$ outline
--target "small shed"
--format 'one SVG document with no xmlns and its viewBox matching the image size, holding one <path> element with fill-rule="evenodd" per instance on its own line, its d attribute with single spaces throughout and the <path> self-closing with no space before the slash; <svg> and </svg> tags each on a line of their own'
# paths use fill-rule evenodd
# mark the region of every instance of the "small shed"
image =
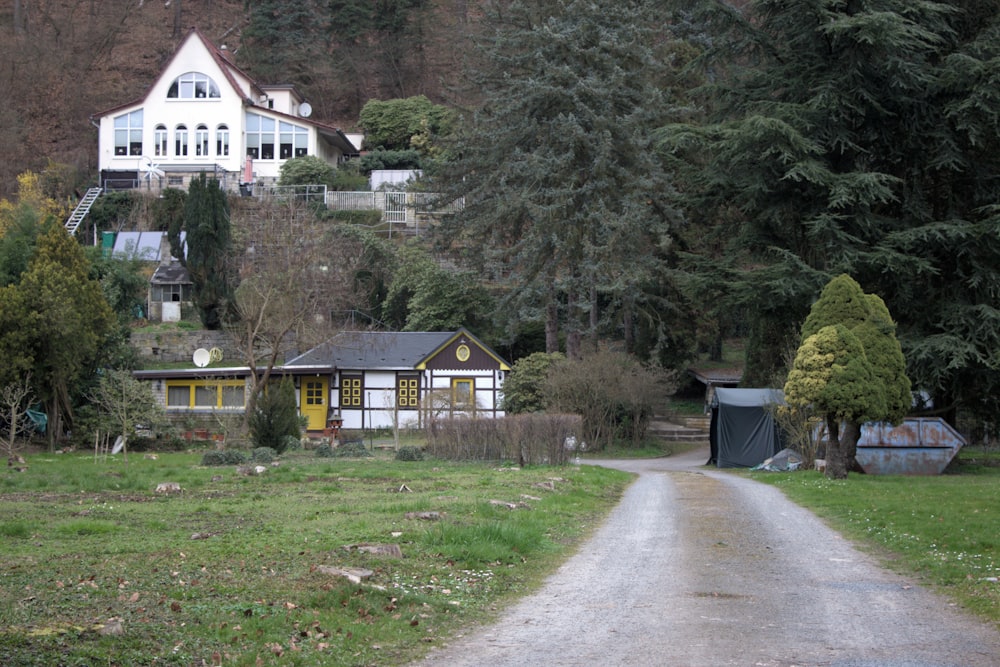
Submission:
<svg viewBox="0 0 1000 667">
<path fill-rule="evenodd" d="M 190 304 L 192 297 L 192 284 L 187 268 L 175 260 L 167 264 L 159 264 L 150 280 L 149 286 L 148 307 L 149 319 L 155 321 L 172 322 L 181 321 L 181 304 Z"/>
<path fill-rule="evenodd" d="M 783 435 L 771 413 L 772 406 L 784 404 L 783 392 L 777 389 L 737 388 L 716 387 L 711 405 L 710 440 L 711 455 L 709 461 L 721 468 L 734 467 L 754 467 L 784 449 Z"/>
</svg>

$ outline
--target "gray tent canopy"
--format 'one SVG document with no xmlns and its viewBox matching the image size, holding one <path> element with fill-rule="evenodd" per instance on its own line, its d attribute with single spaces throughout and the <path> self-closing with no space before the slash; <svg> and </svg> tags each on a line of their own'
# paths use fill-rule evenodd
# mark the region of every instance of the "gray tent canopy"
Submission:
<svg viewBox="0 0 1000 667">
<path fill-rule="evenodd" d="M 718 387 L 715 391 L 712 401 L 710 432 L 711 457 L 708 463 L 715 463 L 719 468 L 734 467 L 752 467 L 758 465 L 784 448 L 782 433 L 770 413 L 770 406 L 784 404 L 783 391 L 776 389 L 743 389 Z"/>
</svg>

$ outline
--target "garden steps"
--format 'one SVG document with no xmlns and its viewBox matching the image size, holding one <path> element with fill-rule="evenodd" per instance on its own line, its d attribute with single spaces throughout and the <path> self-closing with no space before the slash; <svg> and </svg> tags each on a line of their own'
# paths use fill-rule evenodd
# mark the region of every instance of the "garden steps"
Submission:
<svg viewBox="0 0 1000 667">
<path fill-rule="evenodd" d="M 678 417 L 654 417 L 649 424 L 648 433 L 668 442 L 682 442 L 709 443 L 709 422 L 707 417 L 688 417 L 684 418 Z"/>
</svg>

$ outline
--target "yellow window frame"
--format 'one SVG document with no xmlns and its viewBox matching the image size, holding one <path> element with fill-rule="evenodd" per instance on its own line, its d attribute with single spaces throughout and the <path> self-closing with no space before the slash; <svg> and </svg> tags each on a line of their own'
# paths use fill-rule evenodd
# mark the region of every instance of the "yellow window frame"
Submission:
<svg viewBox="0 0 1000 667">
<path fill-rule="evenodd" d="M 242 380 L 169 380 L 166 384 L 166 393 L 165 400 L 167 409 L 193 409 L 202 410 L 225 409 L 244 409 L 246 404 L 246 382 Z M 232 394 L 225 389 L 241 389 L 243 400 L 242 405 L 226 405 L 224 399 L 228 395 Z M 171 394 L 177 395 L 179 389 L 187 389 L 187 403 L 171 402 Z M 211 392 L 215 393 L 214 405 L 199 403 L 198 398 Z"/>
<path fill-rule="evenodd" d="M 475 380 L 472 378 L 452 378 L 452 405 L 457 408 L 475 408 L 476 404 L 475 397 Z M 462 389 L 463 385 L 466 388 Z"/>
<path fill-rule="evenodd" d="M 363 408 L 363 403 L 362 399 L 363 393 L 363 376 L 357 375 L 341 376 L 340 399 L 340 408 Z"/>
<path fill-rule="evenodd" d="M 399 376 L 397 379 L 397 406 L 401 409 L 419 409 L 420 386 L 420 379 L 416 376 Z"/>
</svg>

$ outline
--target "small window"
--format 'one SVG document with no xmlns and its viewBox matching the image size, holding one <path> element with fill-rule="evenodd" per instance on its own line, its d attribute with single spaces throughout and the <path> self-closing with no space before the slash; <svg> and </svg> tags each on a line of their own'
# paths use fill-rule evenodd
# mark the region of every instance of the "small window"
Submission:
<svg viewBox="0 0 1000 667">
<path fill-rule="evenodd" d="M 420 396 L 419 391 L 419 377 L 407 376 L 400 376 L 397 381 L 397 406 L 401 409 L 418 409 Z"/>
<path fill-rule="evenodd" d="M 154 133 L 154 154 L 158 157 L 163 157 L 167 156 L 168 142 L 168 132 L 165 125 L 160 124 L 156 126 Z"/>
<path fill-rule="evenodd" d="M 229 134 L 229 130 L 227 125 L 220 125 L 216 130 L 216 155 L 220 157 L 229 156 L 229 147 L 230 143 Z"/>
<path fill-rule="evenodd" d="M 195 133 L 195 156 L 204 157 L 208 156 L 209 138 L 209 132 L 207 126 L 201 124 L 197 126 Z"/>
<path fill-rule="evenodd" d="M 362 380 L 361 376 L 344 376 L 341 380 L 341 399 L 340 404 L 342 408 L 359 408 L 363 407 L 362 394 Z"/>
<path fill-rule="evenodd" d="M 188 154 L 188 131 L 186 125 L 178 125 L 175 129 L 175 156 L 180 157 L 186 157 Z"/>
<path fill-rule="evenodd" d="M 471 379 L 454 379 L 452 383 L 452 400 L 453 406 L 459 408 L 474 407 L 474 381 Z"/>
</svg>

